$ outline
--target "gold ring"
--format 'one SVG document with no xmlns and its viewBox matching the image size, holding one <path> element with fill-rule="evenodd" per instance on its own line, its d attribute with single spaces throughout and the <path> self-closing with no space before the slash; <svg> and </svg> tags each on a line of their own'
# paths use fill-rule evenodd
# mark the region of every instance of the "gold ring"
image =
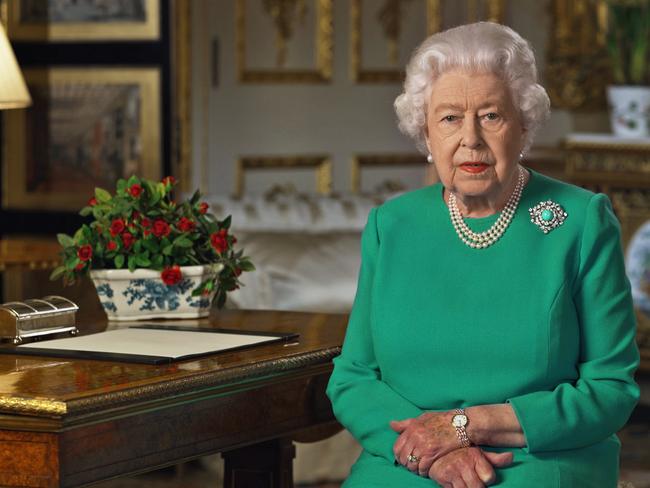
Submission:
<svg viewBox="0 0 650 488">
<path fill-rule="evenodd" d="M 419 462 L 420 458 L 419 457 L 414 455 L 415 454 L 410 454 L 407 459 L 409 461 L 407 462 L 415 463 Z"/>
</svg>

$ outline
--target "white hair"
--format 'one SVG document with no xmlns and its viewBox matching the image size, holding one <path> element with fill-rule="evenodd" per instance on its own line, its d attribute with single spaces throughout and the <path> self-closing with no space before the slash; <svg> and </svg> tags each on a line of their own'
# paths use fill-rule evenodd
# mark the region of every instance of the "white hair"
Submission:
<svg viewBox="0 0 650 488">
<path fill-rule="evenodd" d="M 419 150 L 427 154 L 426 137 L 427 109 L 433 84 L 441 74 L 454 69 L 459 69 L 475 72 L 489 72 L 500 76 L 508 86 L 515 105 L 519 110 L 523 126 L 526 130 L 524 145 L 524 151 L 530 148 L 535 132 L 550 113 L 550 101 L 545 89 L 537 83 L 537 71 L 534 55 L 529 43 L 510 27 L 490 22 L 480 22 L 460 26 L 432 35 L 417 48 L 407 66 L 403 93 L 396 98 L 394 105 L 398 118 L 398 124 L 401 131 L 414 139 Z"/>
</svg>

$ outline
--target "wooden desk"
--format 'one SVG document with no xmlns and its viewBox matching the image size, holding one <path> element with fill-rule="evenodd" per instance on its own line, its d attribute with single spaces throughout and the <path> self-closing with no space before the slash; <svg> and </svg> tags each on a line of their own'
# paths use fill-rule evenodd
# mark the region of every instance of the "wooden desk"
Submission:
<svg viewBox="0 0 650 488">
<path fill-rule="evenodd" d="M 210 453 L 226 451 L 226 487 L 292 487 L 291 461 L 293 456 L 292 436 L 307 428 L 336 425 L 324 391 L 331 371 L 331 359 L 339 353 L 347 319 L 345 315 L 282 312 L 222 311 L 208 319 L 193 321 L 191 325 L 273 331 L 295 331 L 301 335 L 295 344 L 275 344 L 163 366 L 153 366 L 122 363 L 0 355 L 0 487 L 75 487 L 114 477 L 146 471 Z M 105 330 L 105 321 L 86 322 L 79 320 L 82 333 Z"/>
</svg>

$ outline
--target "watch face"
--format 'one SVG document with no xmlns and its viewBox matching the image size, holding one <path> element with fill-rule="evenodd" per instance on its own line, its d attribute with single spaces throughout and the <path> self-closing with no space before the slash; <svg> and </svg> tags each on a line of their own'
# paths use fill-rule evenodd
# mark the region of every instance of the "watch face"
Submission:
<svg viewBox="0 0 650 488">
<path fill-rule="evenodd" d="M 453 417 L 452 421 L 452 425 L 455 427 L 464 427 L 467 423 L 467 416 L 462 414 L 458 414 Z"/>
</svg>

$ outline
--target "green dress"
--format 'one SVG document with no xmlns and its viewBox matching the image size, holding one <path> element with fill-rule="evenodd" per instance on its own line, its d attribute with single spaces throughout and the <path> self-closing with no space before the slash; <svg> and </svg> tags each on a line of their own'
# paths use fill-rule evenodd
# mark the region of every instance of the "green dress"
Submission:
<svg viewBox="0 0 650 488">
<path fill-rule="evenodd" d="M 341 355 L 337 358 L 327 391 L 337 418 L 364 447 L 344 487 L 432 488 L 440 485 L 394 464 L 392 447 L 398 435 L 389 428 L 389 420 L 417 417 L 424 412 L 506 402 L 512 405 L 526 437 L 526 448 L 486 448 L 515 453 L 513 466 L 497 470 L 498 487 L 608 488 L 616 486 L 620 443 L 614 433 L 624 425 L 638 399 L 639 390 L 632 377 L 640 359 L 635 343 L 635 322 L 620 244 L 620 229 L 607 197 L 532 172 L 514 219 L 502 238 L 488 249 L 474 250 L 462 243 L 453 229 L 443 197 L 441 183 L 402 195 L 371 211 L 361 241 L 362 259 L 357 292 Z M 547 199 L 560 204 L 568 215 L 563 225 L 545 234 L 531 221 L 528 209 Z M 496 220 L 497 215 L 465 220 L 474 231 L 486 230 Z"/>
</svg>

